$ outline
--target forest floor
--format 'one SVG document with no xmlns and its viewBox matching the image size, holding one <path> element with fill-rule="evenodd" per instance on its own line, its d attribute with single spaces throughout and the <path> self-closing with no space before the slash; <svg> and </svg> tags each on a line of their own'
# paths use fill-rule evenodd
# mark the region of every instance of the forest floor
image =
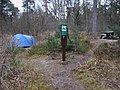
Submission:
<svg viewBox="0 0 120 90">
<path fill-rule="evenodd" d="M 29 64 L 30 64 L 36 68 L 41 70 L 44 74 L 46 78 L 50 80 L 55 88 L 55 90 L 85 90 L 83 86 L 77 83 L 75 79 L 74 78 L 73 74 L 73 70 L 80 66 L 81 65 L 85 63 L 92 58 L 93 58 L 93 53 L 96 48 L 102 43 L 117 42 L 113 40 L 94 40 L 90 42 L 93 46 L 92 47 L 88 52 L 83 55 L 80 55 L 76 53 L 72 52 L 67 52 L 66 55 L 66 61 L 64 62 L 61 61 L 62 57 L 61 53 L 57 53 L 55 52 L 49 55 L 50 56 L 44 56 L 46 57 L 39 58 L 32 60 L 30 60 Z"/>
</svg>

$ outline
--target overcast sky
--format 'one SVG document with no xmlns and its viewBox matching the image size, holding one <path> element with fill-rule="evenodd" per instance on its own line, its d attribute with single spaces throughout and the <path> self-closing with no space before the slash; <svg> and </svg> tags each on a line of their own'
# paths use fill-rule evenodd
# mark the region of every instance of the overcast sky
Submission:
<svg viewBox="0 0 120 90">
<path fill-rule="evenodd" d="M 22 4 L 22 0 L 10 0 L 14 5 L 16 8 L 17 6 L 21 13 L 22 12 L 23 12 Z M 43 0 L 39 0 L 41 2 L 39 4 L 41 7 L 42 5 L 40 5 L 41 3 L 43 4 L 41 1 Z M 101 1 L 103 2 L 104 0 Z M 37 1 L 39 1 L 37 0 L 35 0 Z M 83 0 L 81 0 L 81 1 L 82 1 Z"/>
<path fill-rule="evenodd" d="M 21 13 L 23 11 L 22 4 L 22 0 L 10 0 L 14 5 L 16 8 L 17 6 Z"/>
<path fill-rule="evenodd" d="M 22 8 L 22 0 L 10 0 L 14 4 L 15 7 L 18 7 L 18 9 L 20 10 L 20 12 L 23 12 L 23 8 Z M 42 0 L 36 0 L 37 4 L 39 4 L 40 6 L 42 6 L 41 4 L 45 4 L 42 2 Z M 38 2 L 38 1 L 40 1 Z M 39 3 L 40 2 L 40 3 Z"/>
<path fill-rule="evenodd" d="M 23 7 L 22 9 L 23 4 L 21 3 L 24 1 L 20 0 L 10 0 L 14 5 L 16 8 L 17 6 L 21 13 L 22 11 L 23 13 Z M 43 0 L 39 0 L 40 2 L 39 5 L 42 6 L 41 3 L 43 4 L 41 1 Z M 37 5 L 38 4 L 38 0 L 36 0 L 34 1 L 37 1 Z"/>
</svg>

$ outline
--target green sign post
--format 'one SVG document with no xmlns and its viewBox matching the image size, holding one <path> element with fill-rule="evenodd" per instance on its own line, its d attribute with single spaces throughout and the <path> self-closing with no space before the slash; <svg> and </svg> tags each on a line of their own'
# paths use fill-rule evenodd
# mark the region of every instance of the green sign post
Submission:
<svg viewBox="0 0 120 90">
<path fill-rule="evenodd" d="M 68 30 L 68 26 L 65 24 L 61 24 L 60 26 L 61 38 L 62 51 L 62 61 L 65 61 L 66 57 L 65 56 L 66 52 L 65 54 L 66 51 L 65 50 L 66 45 L 67 47 L 67 42 Z"/>
</svg>

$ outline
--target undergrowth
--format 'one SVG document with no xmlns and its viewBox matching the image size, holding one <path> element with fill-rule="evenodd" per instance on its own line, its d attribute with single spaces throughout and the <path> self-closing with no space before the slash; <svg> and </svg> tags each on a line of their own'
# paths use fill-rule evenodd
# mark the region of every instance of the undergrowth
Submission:
<svg viewBox="0 0 120 90">
<path fill-rule="evenodd" d="M 2 90 L 54 90 L 53 85 L 49 83 L 51 82 L 45 78 L 47 77 L 44 77 L 44 75 L 39 69 L 35 69 L 37 68 L 31 66 L 31 64 L 28 65 L 28 63 L 26 63 L 23 61 L 22 61 L 16 57 L 16 56 L 24 51 L 24 49 L 18 48 L 14 48 L 10 49 L 10 48 L 6 50 L 6 54 L 10 55 L 9 56 L 7 61 L 6 59 L 4 62 L 4 66 L 3 64 L 2 69 L 3 69 L 1 73 L 2 73 L 1 80 L 5 82 L 5 87 L 3 82 L 2 84 L 3 88 Z"/>
<path fill-rule="evenodd" d="M 28 56 L 30 57 L 34 55 L 44 55 L 48 54 L 49 48 L 48 50 L 47 42 L 45 42 L 37 46 L 33 46 L 32 48 L 28 50 Z"/>
<path fill-rule="evenodd" d="M 46 55 L 50 52 L 61 52 L 62 51 L 61 40 L 61 39 L 53 35 L 49 35 L 51 36 L 48 36 L 47 40 L 43 43 L 39 44 L 41 45 L 35 46 L 34 46 L 28 51 L 28 55 L 30 56 L 37 55 Z M 68 40 L 67 38 L 67 42 L 66 51 L 72 52 L 70 51 L 78 52 L 79 54 L 83 54 L 88 51 L 88 50 L 90 47 L 90 42 L 79 37 L 75 38 L 74 38 L 72 34 L 69 38 Z"/>
<path fill-rule="evenodd" d="M 120 60 L 120 41 L 116 42 L 118 43 L 104 43 L 100 45 L 98 49 L 96 49 L 94 53 L 95 57 L 99 59 L 110 60 Z"/>
<path fill-rule="evenodd" d="M 89 61 L 84 65 L 81 66 L 74 70 L 76 79 L 78 82 L 82 83 L 82 84 L 85 88 L 87 90 L 120 90 L 120 41 L 116 42 L 118 43 L 106 43 L 102 44 L 96 49 L 94 53 L 95 57 L 96 58 L 94 58 Z"/>
</svg>

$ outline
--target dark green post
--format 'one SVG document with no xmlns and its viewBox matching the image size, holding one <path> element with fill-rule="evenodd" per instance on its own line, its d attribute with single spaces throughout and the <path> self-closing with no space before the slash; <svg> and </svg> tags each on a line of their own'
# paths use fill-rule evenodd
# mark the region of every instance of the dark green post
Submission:
<svg viewBox="0 0 120 90">
<path fill-rule="evenodd" d="M 62 51 L 62 61 L 65 61 L 66 59 L 65 53 L 66 55 L 65 47 L 67 46 L 67 42 L 68 30 L 68 26 L 65 24 L 61 24 L 60 26 L 61 38 Z"/>
</svg>

